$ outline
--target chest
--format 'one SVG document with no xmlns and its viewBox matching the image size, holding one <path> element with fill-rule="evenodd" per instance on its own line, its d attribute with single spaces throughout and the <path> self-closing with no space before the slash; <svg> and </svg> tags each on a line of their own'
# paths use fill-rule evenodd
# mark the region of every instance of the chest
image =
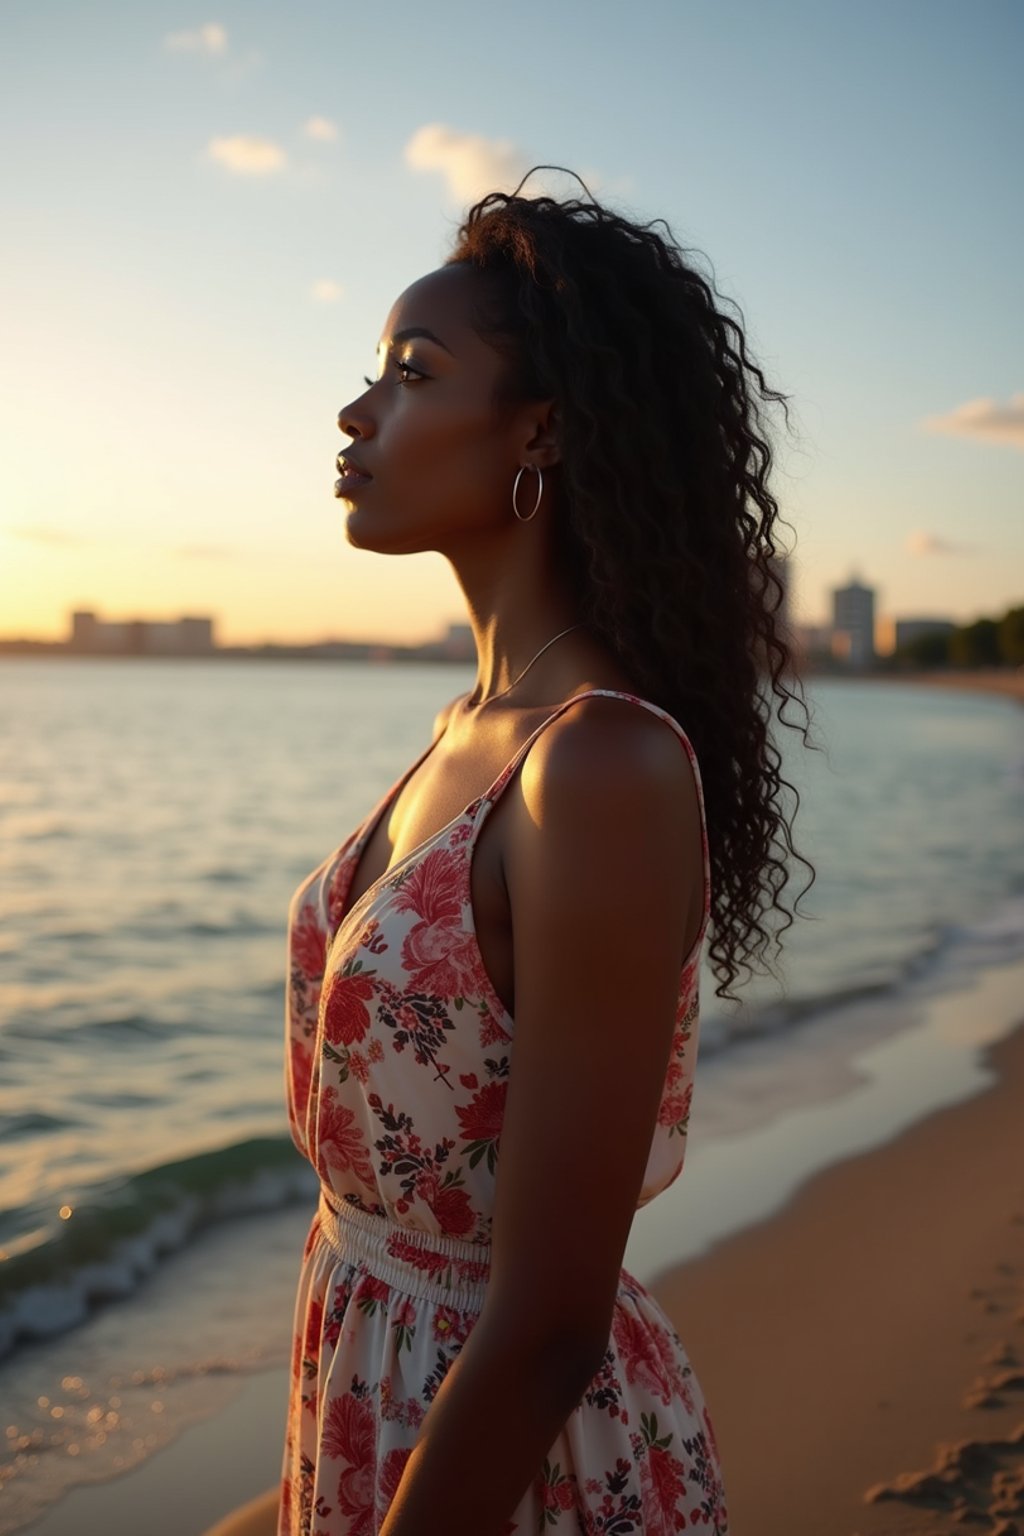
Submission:
<svg viewBox="0 0 1024 1536">
<path fill-rule="evenodd" d="M 361 897 L 393 867 L 455 820 L 495 780 L 503 765 L 503 759 L 494 763 L 439 757 L 436 751 L 416 769 L 376 821 L 357 859 L 344 905 L 350 911 Z M 514 1014 L 514 979 L 511 916 L 504 876 L 503 853 L 507 834 L 508 800 L 503 795 L 488 813 L 472 847 L 470 874 L 473 921 L 482 962 L 499 998 L 510 1014 Z"/>
</svg>

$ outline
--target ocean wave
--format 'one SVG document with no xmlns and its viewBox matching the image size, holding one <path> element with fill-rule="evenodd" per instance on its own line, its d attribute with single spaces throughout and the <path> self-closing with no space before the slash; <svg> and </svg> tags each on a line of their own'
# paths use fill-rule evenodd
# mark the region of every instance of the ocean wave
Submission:
<svg viewBox="0 0 1024 1536">
<path fill-rule="evenodd" d="M 100 1305 L 130 1296 L 155 1268 L 161 1255 L 179 1249 L 206 1228 L 241 1215 L 277 1209 L 316 1191 L 316 1175 L 287 1136 L 249 1139 L 97 1185 L 86 1192 L 60 1227 L 10 1243 L 0 1270 L 0 1359 L 22 1343 L 46 1338 L 78 1326 Z"/>
</svg>

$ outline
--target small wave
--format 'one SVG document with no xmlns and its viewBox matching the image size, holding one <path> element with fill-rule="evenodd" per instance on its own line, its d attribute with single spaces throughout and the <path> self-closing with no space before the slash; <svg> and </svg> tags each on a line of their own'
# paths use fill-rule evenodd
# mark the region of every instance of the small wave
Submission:
<svg viewBox="0 0 1024 1536">
<path fill-rule="evenodd" d="M 317 1179 L 288 1136 L 253 1138 L 150 1169 L 121 1181 L 110 1181 L 84 1193 L 67 1219 L 26 1250 L 10 1251 L 0 1269 L 0 1359 L 13 1351 L 21 1342 L 46 1338 L 78 1326 L 97 1306 L 130 1296 L 155 1268 L 161 1255 L 178 1249 L 208 1226 L 240 1215 L 281 1208 L 297 1197 L 308 1197 Z"/>
<path fill-rule="evenodd" d="M 29 1135 L 64 1130 L 81 1122 L 67 1116 L 60 1118 L 43 1113 L 30 1111 L 19 1114 L 0 1116 L 0 1141 L 11 1140 L 23 1135 Z"/>
<path fill-rule="evenodd" d="M 240 884 L 250 878 L 246 872 L 237 868 L 228 866 L 219 866 L 211 869 L 199 872 L 198 877 L 202 882 L 217 884 Z"/>
<path fill-rule="evenodd" d="M 938 924 L 924 936 L 918 948 L 892 967 L 892 974 L 859 984 L 855 983 L 809 995 L 742 1004 L 733 1015 L 717 1011 L 710 998 L 703 1008 L 701 1053 L 706 1057 L 741 1046 L 745 1042 L 799 1028 L 848 1005 L 898 994 L 903 987 L 920 980 L 941 967 L 968 968 L 1009 963 L 1024 956 L 1024 891 L 1015 891 L 975 920 L 957 924 Z"/>
<path fill-rule="evenodd" d="M 139 1038 L 149 1040 L 164 1036 L 168 1033 L 167 1025 L 147 1015 L 130 1013 L 123 1015 L 82 1021 L 74 1027 L 74 1036 L 101 1039 L 112 1038 L 130 1040 Z"/>
</svg>

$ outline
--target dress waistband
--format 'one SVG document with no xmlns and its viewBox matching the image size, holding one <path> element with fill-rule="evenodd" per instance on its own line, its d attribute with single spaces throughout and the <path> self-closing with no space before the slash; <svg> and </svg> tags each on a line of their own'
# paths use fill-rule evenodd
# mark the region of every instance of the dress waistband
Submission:
<svg viewBox="0 0 1024 1536">
<path fill-rule="evenodd" d="M 480 1311 L 484 1301 L 490 1269 L 490 1243 L 474 1243 L 409 1227 L 390 1217 L 372 1214 L 343 1201 L 333 1204 L 321 1186 L 318 1216 L 323 1238 L 341 1261 L 357 1266 L 404 1293 L 428 1299 L 458 1309 Z"/>
</svg>

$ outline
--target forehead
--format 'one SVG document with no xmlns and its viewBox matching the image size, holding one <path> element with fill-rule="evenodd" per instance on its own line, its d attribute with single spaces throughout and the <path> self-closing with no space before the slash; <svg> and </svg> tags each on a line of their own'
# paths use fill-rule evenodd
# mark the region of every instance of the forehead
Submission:
<svg viewBox="0 0 1024 1536">
<path fill-rule="evenodd" d="M 403 291 L 393 305 L 381 334 L 380 346 L 388 344 L 396 332 L 411 326 L 429 328 L 456 355 L 485 346 L 471 325 L 474 305 L 479 298 L 479 278 L 473 270 L 466 267 L 453 265 L 439 269 L 420 278 Z"/>
</svg>

